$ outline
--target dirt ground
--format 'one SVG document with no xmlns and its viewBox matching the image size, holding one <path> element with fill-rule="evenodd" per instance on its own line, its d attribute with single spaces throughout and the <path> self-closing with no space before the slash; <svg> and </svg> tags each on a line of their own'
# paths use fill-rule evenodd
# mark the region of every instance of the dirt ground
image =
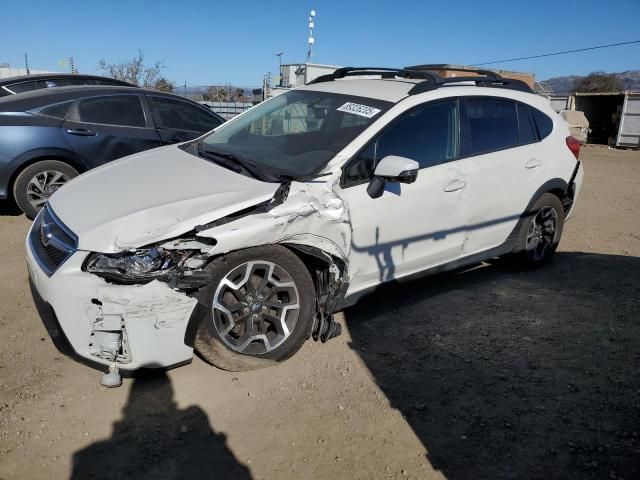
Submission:
<svg viewBox="0 0 640 480">
<path fill-rule="evenodd" d="M 640 476 L 640 153 L 589 147 L 583 149 L 587 179 L 573 219 L 566 227 L 557 257 L 549 267 L 535 272 L 512 272 L 488 264 L 463 273 L 447 274 L 384 288 L 342 313 L 343 335 L 325 345 L 308 342 L 296 357 L 277 367 L 242 374 L 219 371 L 196 359 L 187 367 L 123 382 L 122 388 L 108 390 L 98 386 L 99 374 L 57 353 L 37 315 L 28 291 L 23 243 L 29 224 L 23 216 L 12 216 L 7 206 L 0 223 L 0 479 L 170 478 L 191 479 L 497 479 L 604 478 L 634 480 Z"/>
</svg>

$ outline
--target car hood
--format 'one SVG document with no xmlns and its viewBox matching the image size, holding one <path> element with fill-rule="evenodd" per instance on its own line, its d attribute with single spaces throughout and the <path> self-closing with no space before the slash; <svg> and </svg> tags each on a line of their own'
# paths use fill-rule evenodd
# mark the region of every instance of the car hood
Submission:
<svg viewBox="0 0 640 480">
<path fill-rule="evenodd" d="M 62 222 L 78 236 L 78 249 L 111 253 L 138 247 L 177 236 L 201 225 L 270 199 L 280 184 L 264 182 L 236 173 L 209 161 L 190 154 L 175 146 L 169 146 L 147 151 L 121 159 L 90 171 L 72 180 L 50 198 L 49 205 Z"/>
</svg>

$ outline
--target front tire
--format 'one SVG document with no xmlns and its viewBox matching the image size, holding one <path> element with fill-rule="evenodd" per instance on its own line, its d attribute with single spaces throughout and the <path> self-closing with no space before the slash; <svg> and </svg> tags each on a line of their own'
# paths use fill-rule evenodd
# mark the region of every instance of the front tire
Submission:
<svg viewBox="0 0 640 480">
<path fill-rule="evenodd" d="M 556 250 L 562 235 L 565 217 L 562 203 L 558 197 L 550 193 L 544 193 L 523 216 L 518 224 L 513 242 L 514 242 L 514 252 L 505 258 L 508 264 L 518 268 L 533 269 L 541 267 L 550 261 Z"/>
<path fill-rule="evenodd" d="M 310 275 L 304 263 L 286 247 L 272 245 L 252 248 L 230 253 L 213 261 L 206 269 L 210 275 L 210 283 L 199 292 L 199 301 L 207 310 L 199 326 L 195 342 L 196 351 L 209 363 L 222 369 L 232 371 L 243 371 L 261 368 L 286 360 L 296 353 L 311 334 L 315 304 L 315 289 Z"/>
<path fill-rule="evenodd" d="M 34 219 L 42 207 L 47 202 L 51 195 L 67 182 L 79 174 L 76 170 L 67 163 L 57 160 L 43 160 L 35 163 L 24 169 L 18 176 L 15 181 L 13 191 L 15 202 L 28 218 Z"/>
</svg>

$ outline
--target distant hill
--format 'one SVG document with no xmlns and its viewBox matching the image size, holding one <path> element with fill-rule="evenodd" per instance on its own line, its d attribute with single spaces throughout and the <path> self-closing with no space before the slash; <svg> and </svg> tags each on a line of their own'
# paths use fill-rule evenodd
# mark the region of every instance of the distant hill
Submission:
<svg viewBox="0 0 640 480">
<path fill-rule="evenodd" d="M 544 81 L 553 89 L 554 93 L 567 93 L 573 91 L 573 86 L 577 80 L 583 78 L 583 76 L 565 76 L 561 77 L 556 77 Z M 640 70 L 633 70 L 617 73 L 613 73 L 620 81 L 624 90 L 636 90 L 640 91 Z"/>
</svg>

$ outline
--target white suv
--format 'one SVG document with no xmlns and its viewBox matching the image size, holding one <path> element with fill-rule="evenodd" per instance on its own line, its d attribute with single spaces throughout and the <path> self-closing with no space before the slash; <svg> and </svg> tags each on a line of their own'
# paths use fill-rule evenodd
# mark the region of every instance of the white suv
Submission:
<svg viewBox="0 0 640 480">
<path fill-rule="evenodd" d="M 543 265 L 553 254 L 576 199 L 584 175 L 578 159 L 579 144 L 544 98 L 534 95 L 524 83 L 492 74 L 444 79 L 426 70 L 345 68 L 258 105 L 195 141 L 143 152 L 92 170 L 69 182 L 51 198 L 34 223 L 27 240 L 27 259 L 34 298 L 53 338 L 64 351 L 101 368 L 132 370 L 142 367 L 167 367 L 191 361 L 194 346 L 208 362 L 230 371 L 257 368 L 290 358 L 310 336 L 325 341 L 341 331 L 331 315 L 384 282 L 465 266 L 501 256 L 525 268 Z"/>
</svg>

